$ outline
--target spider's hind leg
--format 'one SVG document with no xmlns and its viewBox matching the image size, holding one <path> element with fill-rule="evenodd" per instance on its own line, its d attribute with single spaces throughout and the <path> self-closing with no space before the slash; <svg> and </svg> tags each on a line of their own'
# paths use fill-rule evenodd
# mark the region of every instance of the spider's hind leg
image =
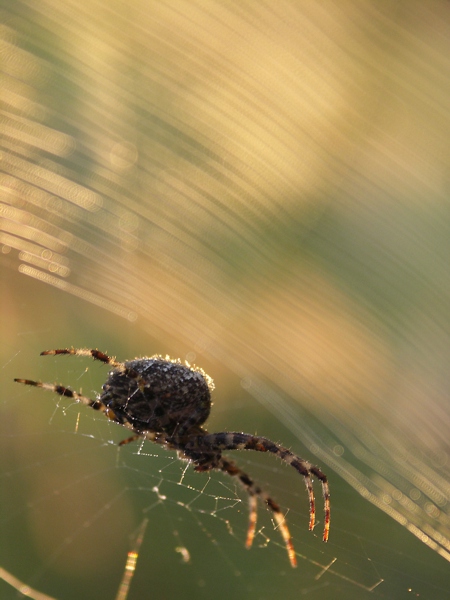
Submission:
<svg viewBox="0 0 450 600">
<path fill-rule="evenodd" d="M 245 433 L 229 432 L 220 432 L 222 433 L 208 434 L 196 439 L 196 443 L 199 448 L 209 450 L 213 449 L 218 450 L 253 450 L 261 452 L 269 452 L 274 454 L 293 467 L 303 476 L 306 486 L 309 499 L 310 509 L 310 514 L 309 529 L 313 531 L 315 524 L 315 502 L 311 476 L 313 474 L 321 481 L 324 501 L 324 509 L 325 517 L 324 521 L 323 542 L 328 541 L 330 525 L 330 494 L 328 482 L 326 475 L 317 467 L 299 457 L 286 448 L 279 445 L 266 438 Z"/>
<path fill-rule="evenodd" d="M 243 471 L 233 462 L 221 457 L 216 468 L 221 470 L 232 476 L 237 477 L 249 495 L 249 525 L 246 542 L 246 547 L 250 548 L 253 542 L 256 529 L 257 517 L 257 500 L 258 496 L 264 502 L 265 502 L 272 512 L 277 525 L 281 533 L 285 543 L 292 568 L 297 566 L 296 556 L 291 535 L 284 516 L 278 504 L 264 491 Z"/>
</svg>

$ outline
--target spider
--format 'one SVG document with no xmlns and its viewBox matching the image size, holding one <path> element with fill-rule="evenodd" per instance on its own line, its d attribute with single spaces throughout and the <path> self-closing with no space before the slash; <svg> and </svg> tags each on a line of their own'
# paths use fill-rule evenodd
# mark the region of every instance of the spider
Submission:
<svg viewBox="0 0 450 600">
<path fill-rule="evenodd" d="M 211 392 L 214 388 L 213 380 L 200 368 L 158 355 L 120 362 L 96 349 L 71 349 L 44 350 L 40 355 L 66 355 L 89 356 L 112 367 L 102 388 L 103 392 L 94 400 L 64 386 L 25 379 L 15 379 L 16 382 L 45 389 L 74 400 L 104 413 L 106 417 L 131 431 L 132 435 L 118 444 L 123 445 L 141 438 L 145 439 L 177 451 L 180 458 L 192 461 L 195 472 L 208 472 L 216 468 L 238 479 L 249 495 L 249 523 L 245 547 L 250 548 L 254 538 L 257 520 L 257 498 L 261 499 L 271 511 L 285 543 L 290 563 L 294 568 L 297 563 L 291 535 L 279 505 L 231 460 L 222 456 L 224 450 L 252 450 L 272 453 L 293 467 L 303 476 L 309 498 L 309 529 L 313 530 L 315 523 L 315 502 L 311 476 L 316 476 L 322 483 L 325 510 L 323 541 L 328 541 L 330 521 L 330 496 L 327 478 L 320 468 L 297 456 L 289 450 L 263 437 L 244 433 L 230 432 L 209 433 L 202 426 L 210 414 L 211 404 Z"/>
</svg>

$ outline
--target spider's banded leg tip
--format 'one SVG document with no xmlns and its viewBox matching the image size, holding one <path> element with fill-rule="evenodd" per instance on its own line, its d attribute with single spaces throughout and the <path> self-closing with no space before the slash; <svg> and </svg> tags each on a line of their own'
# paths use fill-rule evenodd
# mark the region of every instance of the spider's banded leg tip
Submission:
<svg viewBox="0 0 450 600">
<path fill-rule="evenodd" d="M 245 544 L 246 549 L 250 549 L 252 547 L 255 533 L 255 527 L 252 523 L 251 527 L 248 532 Z"/>
<path fill-rule="evenodd" d="M 15 382 L 28 385 L 35 385 L 36 383 L 36 382 L 31 380 L 19 378 L 15 378 L 14 381 Z"/>
<path fill-rule="evenodd" d="M 297 563 L 296 554 L 292 542 L 290 541 L 291 542 L 287 544 L 287 549 L 289 561 L 290 561 L 291 567 L 295 568 L 297 567 Z"/>
<path fill-rule="evenodd" d="M 256 518 L 251 518 L 250 521 L 246 539 L 245 546 L 249 550 L 252 546 L 254 538 L 256 526 Z"/>
<path fill-rule="evenodd" d="M 291 538 L 287 539 L 285 539 L 288 556 L 290 563 L 293 568 L 297 567 L 297 562 L 295 550 Z"/>
</svg>

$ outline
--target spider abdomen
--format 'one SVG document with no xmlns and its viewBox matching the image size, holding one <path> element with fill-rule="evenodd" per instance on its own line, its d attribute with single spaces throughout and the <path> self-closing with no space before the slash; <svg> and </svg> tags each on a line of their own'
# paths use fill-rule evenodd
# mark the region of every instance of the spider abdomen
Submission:
<svg viewBox="0 0 450 600">
<path fill-rule="evenodd" d="M 124 369 L 113 369 L 103 387 L 103 392 L 99 400 L 112 410 L 119 423 L 129 422 L 136 431 L 165 432 L 171 434 L 186 431 L 193 427 L 202 425 L 208 417 L 211 409 L 211 392 L 213 385 L 211 378 L 199 368 L 160 356 L 155 356 L 148 358 L 141 358 L 125 362 Z M 128 376 L 130 372 L 137 374 L 132 377 Z"/>
</svg>

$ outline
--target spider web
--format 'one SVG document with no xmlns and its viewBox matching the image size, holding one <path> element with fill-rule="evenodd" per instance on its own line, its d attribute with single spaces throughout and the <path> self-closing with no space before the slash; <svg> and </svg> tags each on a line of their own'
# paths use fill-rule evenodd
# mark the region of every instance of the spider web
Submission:
<svg viewBox="0 0 450 600">
<path fill-rule="evenodd" d="M 251 590 L 261 597 L 296 597 L 300 594 L 314 598 L 366 597 L 371 598 L 444 598 L 447 590 L 437 583 L 445 580 L 445 572 L 424 559 L 414 538 L 404 545 L 395 543 L 402 537 L 402 527 L 384 521 L 375 508 L 365 503 L 347 486 L 333 477 L 333 537 L 326 546 L 321 541 L 321 521 L 313 533 L 307 531 L 308 513 L 306 494 L 301 478 L 270 457 L 236 452 L 232 458 L 269 490 L 285 508 L 299 563 L 297 570 L 290 569 L 285 547 L 268 511 L 261 506 L 254 546 L 249 552 L 244 547 L 248 514 L 247 499 L 237 482 L 221 473 L 198 474 L 173 454 L 148 442 L 118 448 L 117 444 L 127 432 L 91 410 L 37 389 L 14 389 L 8 407 L 24 425 L 23 410 L 36 413 L 20 431 L 6 427 L 2 433 L 3 450 L 2 489 L 16 490 L 5 497 L 2 514 L 3 564 L 6 582 L 38 600 L 43 592 L 62 599 L 92 594 L 98 585 L 103 598 L 137 598 L 146 593 L 149 569 L 153 587 L 170 596 L 188 597 L 187 589 L 198 594 L 221 596 L 242 588 L 242 596 Z M 105 369 L 51 360 L 58 380 L 68 378 L 85 390 L 99 389 Z M 397 530 L 388 544 L 381 543 L 376 529 Z M 154 576 L 158 571 L 177 572 L 181 588 L 172 580 Z M 59 527 L 48 527 L 58 513 Z M 5 586 L 2 597 L 15 597 Z M 347 513 L 342 525 L 340 512 Z M 9 368 L 17 358 L 17 353 L 9 362 Z"/>
</svg>

